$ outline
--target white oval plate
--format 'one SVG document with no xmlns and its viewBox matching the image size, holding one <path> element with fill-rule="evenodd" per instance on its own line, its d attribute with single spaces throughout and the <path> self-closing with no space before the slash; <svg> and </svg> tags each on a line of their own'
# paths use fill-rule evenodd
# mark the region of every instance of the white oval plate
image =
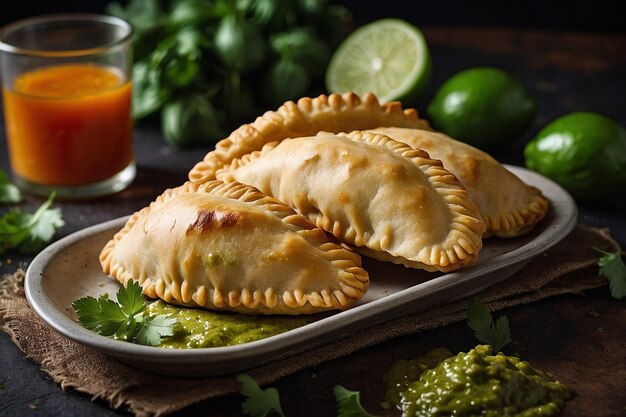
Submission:
<svg viewBox="0 0 626 417">
<path fill-rule="evenodd" d="M 371 284 L 367 293 L 357 305 L 346 311 L 315 316 L 309 324 L 269 338 L 237 346 L 174 350 L 138 345 L 101 336 L 80 326 L 70 304 L 76 299 L 88 295 L 96 297 L 105 292 L 114 298 L 120 284 L 102 272 L 98 257 L 103 246 L 123 225 L 127 218 L 120 218 L 84 229 L 66 237 L 49 246 L 34 259 L 26 273 L 25 288 L 27 299 L 34 310 L 47 324 L 67 338 L 107 354 L 133 366 L 153 372 L 175 376 L 197 377 L 237 372 L 255 367 L 267 362 L 293 355 L 353 334 L 357 331 L 390 319 L 466 298 L 510 277 L 532 259 L 557 243 L 571 231 L 577 222 L 577 209 L 573 200 L 560 186 L 538 174 L 520 167 L 506 166 L 525 182 L 539 188 L 551 202 L 550 212 L 530 234 L 511 239 L 487 239 L 476 263 L 467 268 L 447 274 L 435 274 L 363 258 L 364 267 L 370 274 Z"/>
</svg>

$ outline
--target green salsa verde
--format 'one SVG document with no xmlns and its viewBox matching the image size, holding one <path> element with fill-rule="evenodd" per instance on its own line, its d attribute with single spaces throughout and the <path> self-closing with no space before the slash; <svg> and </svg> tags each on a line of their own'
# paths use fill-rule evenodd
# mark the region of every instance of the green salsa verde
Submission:
<svg viewBox="0 0 626 417">
<path fill-rule="evenodd" d="M 396 405 L 406 417 L 431 417 L 438 416 L 475 417 L 535 417 L 554 416 L 560 412 L 571 395 L 571 390 L 548 374 L 534 368 L 528 363 L 517 358 L 499 353 L 494 356 L 490 345 L 480 345 L 466 353 L 462 352 L 455 356 L 445 349 L 435 349 L 424 356 L 408 361 L 399 361 L 389 370 L 385 377 L 387 388 L 385 399 L 387 403 Z"/>
<path fill-rule="evenodd" d="M 164 314 L 177 319 L 173 336 L 165 336 L 158 347 L 174 349 L 201 348 L 238 345 L 273 336 L 304 325 L 306 321 L 302 319 L 283 317 L 247 316 L 240 314 L 219 312 L 174 306 L 159 300 L 150 303 L 146 311 L 149 316 Z"/>
</svg>

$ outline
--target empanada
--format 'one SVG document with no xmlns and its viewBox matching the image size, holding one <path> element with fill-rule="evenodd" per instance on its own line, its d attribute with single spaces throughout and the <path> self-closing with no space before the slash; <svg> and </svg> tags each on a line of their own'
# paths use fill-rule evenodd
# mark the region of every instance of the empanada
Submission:
<svg viewBox="0 0 626 417">
<path fill-rule="evenodd" d="M 369 284 L 368 274 L 360 267 L 361 259 L 358 255 L 331 241 L 328 236 L 291 208 L 251 187 L 237 183 L 213 181 L 201 185 L 186 183 L 180 187 L 166 191 L 147 207 L 134 214 L 101 252 L 100 259 L 103 270 L 124 284 L 130 279 L 139 281 L 146 296 L 164 299 L 167 303 L 249 313 L 274 314 L 299 314 L 351 307 L 365 292 Z"/>
<path fill-rule="evenodd" d="M 252 185 L 284 202 L 306 216 L 319 227 L 331 233 L 342 241 L 355 246 L 357 251 L 375 258 L 429 270 L 451 271 L 474 261 L 482 245 L 481 236 L 484 231 L 484 224 L 475 205 L 468 200 L 466 191 L 454 176 L 445 169 L 440 161 L 430 159 L 427 153 L 381 135 L 354 132 L 350 134 L 321 133 L 317 136 L 288 139 L 266 145 L 262 150 L 245 156 L 218 170 L 216 176 L 223 181 L 236 181 Z"/>
<path fill-rule="evenodd" d="M 322 95 L 315 98 L 300 98 L 297 103 L 287 102 L 275 111 L 269 111 L 256 119 L 253 123 L 245 124 L 217 143 L 214 151 L 207 154 L 189 173 L 189 181 L 201 183 L 215 178 L 215 170 L 229 163 L 234 159 L 262 148 L 265 144 L 291 137 L 313 136 L 322 131 L 337 133 L 376 128 L 380 126 L 395 126 L 413 128 L 430 129 L 428 122 L 419 118 L 415 109 L 403 109 L 400 102 L 391 102 L 380 105 L 375 95 L 365 94 L 362 99 L 353 93 Z"/>
<path fill-rule="evenodd" d="M 369 131 L 387 135 L 414 148 L 425 150 L 432 158 L 441 160 L 445 168 L 455 175 L 466 188 L 470 199 L 477 207 L 487 227 L 486 237 L 490 235 L 501 237 L 513 237 L 527 232 L 545 216 L 549 206 L 548 202 L 537 188 L 527 185 L 488 154 L 467 144 L 455 140 L 444 134 L 425 130 L 390 127 L 382 127 Z"/>
</svg>

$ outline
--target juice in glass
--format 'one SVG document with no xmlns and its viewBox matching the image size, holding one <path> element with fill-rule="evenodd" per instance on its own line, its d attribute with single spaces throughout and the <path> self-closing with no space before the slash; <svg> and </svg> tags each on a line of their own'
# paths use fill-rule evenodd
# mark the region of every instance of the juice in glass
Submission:
<svg viewBox="0 0 626 417">
<path fill-rule="evenodd" d="M 104 180 L 120 172 L 132 162 L 132 123 L 130 115 L 131 97 L 131 83 L 123 79 L 115 69 L 91 64 L 71 64 L 46 67 L 22 74 L 15 81 L 12 89 L 3 88 L 6 124 L 12 169 L 17 176 L 34 183 L 65 186 L 82 185 Z"/>
<path fill-rule="evenodd" d="M 13 181 L 25 192 L 45 196 L 54 191 L 59 198 L 80 199 L 109 195 L 125 188 L 135 179 L 136 171 L 133 157 L 131 107 L 132 27 L 124 20 L 111 16 L 91 14 L 64 14 L 32 17 L 14 22 L 0 29 L 0 72 L 9 158 L 11 162 Z"/>
</svg>

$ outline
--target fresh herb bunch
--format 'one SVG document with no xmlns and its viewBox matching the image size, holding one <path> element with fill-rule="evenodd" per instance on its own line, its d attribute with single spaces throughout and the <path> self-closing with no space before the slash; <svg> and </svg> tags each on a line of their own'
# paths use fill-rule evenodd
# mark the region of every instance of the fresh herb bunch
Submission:
<svg viewBox="0 0 626 417">
<path fill-rule="evenodd" d="M 117 293 L 117 302 L 109 299 L 108 294 L 103 294 L 98 299 L 88 296 L 77 299 L 72 304 L 73 310 L 77 313 L 79 321 L 82 326 L 99 334 L 134 343 L 152 346 L 156 346 L 161 343 L 162 337 L 173 335 L 175 325 L 178 321 L 165 315 L 149 316 L 142 314 L 148 305 L 142 293 L 141 285 L 130 279 L 125 287 L 120 287 Z"/>
<path fill-rule="evenodd" d="M 59 208 L 51 208 L 55 195 L 54 191 L 49 197 L 34 213 L 30 213 L 20 208 L 16 207 L 10 209 L 0 217 L 0 255 L 10 251 L 16 251 L 23 254 L 35 254 L 42 250 L 52 239 L 57 230 L 65 224 L 62 218 L 62 214 Z M 18 188 L 10 182 L 5 172 L 0 169 L 0 204 L 14 204 L 22 201 L 22 196 Z"/>
<path fill-rule="evenodd" d="M 351 17 L 347 9 L 338 5 L 330 5 L 324 0 L 131 0 L 125 7 L 114 1 L 107 6 L 107 12 L 128 20 L 134 26 L 133 114 L 136 120 L 150 118 L 160 119 L 162 133 L 171 145 L 180 148 L 213 143 L 235 127 L 267 109 L 276 107 L 285 101 L 298 98 L 321 89 L 324 73 L 332 52 L 346 34 Z"/>
</svg>

